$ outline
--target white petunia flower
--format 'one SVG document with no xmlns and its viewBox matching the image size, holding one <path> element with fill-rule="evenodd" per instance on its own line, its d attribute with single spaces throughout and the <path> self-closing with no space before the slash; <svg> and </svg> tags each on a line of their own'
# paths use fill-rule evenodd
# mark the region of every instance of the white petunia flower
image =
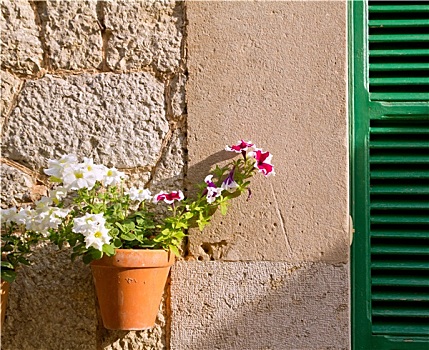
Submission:
<svg viewBox="0 0 429 350">
<path fill-rule="evenodd" d="M 81 233 L 85 235 L 85 236 L 105 226 L 106 221 L 104 217 L 103 218 L 103 213 L 97 214 L 91 214 L 87 213 L 82 217 L 73 219 L 73 226 L 72 231 L 76 233 Z"/>
<path fill-rule="evenodd" d="M 6 224 L 10 224 L 11 222 L 15 222 L 15 215 L 17 214 L 17 210 L 16 207 L 10 207 L 12 208 L 4 209 L 0 209 L 0 211 L 1 225 Z"/>
<path fill-rule="evenodd" d="M 110 168 L 106 168 L 106 169 L 103 180 L 104 184 L 107 186 L 111 185 L 114 186 L 121 183 L 122 180 L 126 178 L 126 177 L 125 173 L 118 170 L 114 167 Z"/>
<path fill-rule="evenodd" d="M 86 248 L 93 247 L 98 250 L 102 251 L 102 248 L 104 244 L 109 244 L 109 243 L 111 239 L 110 235 L 108 234 L 109 230 L 103 226 L 96 230 L 88 234 L 85 238 Z"/>
<path fill-rule="evenodd" d="M 131 200 L 141 202 L 146 200 L 150 200 L 152 199 L 151 192 L 147 189 L 138 189 L 134 187 L 131 187 L 129 191 L 124 194 L 128 194 Z"/>
<path fill-rule="evenodd" d="M 48 162 L 48 168 L 44 169 L 44 173 L 51 176 L 53 180 L 57 180 L 57 182 L 61 182 L 63 180 L 63 176 L 64 172 L 68 167 L 73 166 L 77 164 L 77 157 L 73 154 L 68 154 L 70 155 L 65 155 L 61 157 L 61 158 L 57 160 L 53 160 L 49 159 Z"/>
<path fill-rule="evenodd" d="M 50 190 L 49 192 L 49 196 L 55 204 L 58 204 L 60 200 L 64 199 L 67 195 L 67 188 L 60 186 L 53 190 Z"/>
<path fill-rule="evenodd" d="M 97 173 L 89 170 L 85 168 L 80 164 L 67 168 L 64 172 L 63 184 L 67 189 L 74 190 L 78 190 L 83 188 L 92 189 L 97 181 Z"/>
</svg>

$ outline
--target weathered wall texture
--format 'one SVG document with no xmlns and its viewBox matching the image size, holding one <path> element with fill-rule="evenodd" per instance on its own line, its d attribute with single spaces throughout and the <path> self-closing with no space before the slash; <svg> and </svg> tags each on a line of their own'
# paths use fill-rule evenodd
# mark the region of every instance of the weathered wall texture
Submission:
<svg viewBox="0 0 429 350">
<path fill-rule="evenodd" d="M 3 207 L 32 202 L 46 191 L 45 178 L 40 172 L 49 158 L 72 152 L 125 170 L 134 184 L 147 184 L 151 190 L 189 188 L 193 182 L 202 180 L 212 165 L 225 157 L 224 146 L 243 138 L 273 153 L 277 176 L 268 179 L 258 176 L 252 182 L 252 201 L 237 198 L 226 217 L 215 215 L 213 222 L 203 233 L 191 231 L 186 251 L 187 257 L 174 266 L 155 327 L 151 331 L 131 332 L 108 331 L 101 326 L 89 268 L 78 262 L 70 263 L 67 252 L 59 252 L 48 245 L 40 247 L 34 257 L 34 266 L 23 268 L 12 288 L 9 306 L 2 336 L 2 350 L 102 349 L 241 350 L 349 349 L 348 205 L 346 87 L 346 1 L 189 1 L 185 3 L 169 0 L 121 1 L 53 1 L 1 0 L 1 125 L 2 129 L 1 196 Z"/>
<path fill-rule="evenodd" d="M 120 168 L 128 173 L 132 182 L 139 185 L 148 184 L 151 190 L 183 188 L 186 141 L 186 124 L 184 88 L 186 79 L 184 47 L 185 16 L 183 4 L 175 1 L 47 1 L 3 0 L 1 4 L 1 121 L 2 130 L 1 197 L 3 207 L 32 202 L 46 191 L 45 178 L 40 173 L 49 159 L 72 152 L 80 156 L 93 157 L 95 161 Z M 162 304 L 155 328 L 149 331 L 133 332 L 115 332 L 104 329 L 100 323 L 90 269 L 80 262 L 70 262 L 68 252 L 59 252 L 48 245 L 39 248 L 33 259 L 35 265 L 21 270 L 17 280 L 12 287 L 5 325 L 2 334 L 2 349 L 21 350 L 38 349 L 165 349 L 167 316 L 165 300 Z"/>
<path fill-rule="evenodd" d="M 223 158 L 226 152 L 219 152 L 227 144 L 243 138 L 272 153 L 277 172 L 274 178 L 265 179 L 261 176 L 252 184 L 252 199 L 238 198 L 226 217 L 216 216 L 212 225 L 203 232 L 193 231 L 189 239 L 189 254 L 196 262 L 176 264 L 172 276 L 172 304 L 171 349 L 273 349 L 345 349 L 349 348 L 348 275 L 348 202 L 346 84 L 346 1 L 243 1 L 199 2 L 187 4 L 188 62 L 187 104 L 188 112 L 188 181 L 202 180 L 213 162 Z"/>
</svg>

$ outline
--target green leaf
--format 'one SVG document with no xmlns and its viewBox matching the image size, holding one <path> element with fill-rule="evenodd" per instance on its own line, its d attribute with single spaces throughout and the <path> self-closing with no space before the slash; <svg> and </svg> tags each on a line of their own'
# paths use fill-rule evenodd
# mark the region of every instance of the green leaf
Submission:
<svg viewBox="0 0 429 350">
<path fill-rule="evenodd" d="M 180 257 L 181 256 L 179 251 L 177 247 L 174 245 L 170 245 L 169 247 L 170 251 L 171 251 L 178 257 Z"/>
<path fill-rule="evenodd" d="M 6 261 L 1 261 L 1 268 L 5 268 L 14 269 L 14 267 L 10 262 Z"/>
<path fill-rule="evenodd" d="M 136 236 L 134 234 L 127 232 L 128 233 L 123 233 L 120 235 L 121 239 L 128 241 L 132 241 L 136 239 Z"/>
<path fill-rule="evenodd" d="M 115 249 L 112 245 L 106 244 L 104 244 L 102 248 L 104 253 L 105 253 L 109 256 L 111 256 L 115 255 Z"/>
<path fill-rule="evenodd" d="M 3 270 L 2 268 L 1 273 L 1 279 L 2 279 L 10 283 L 11 283 L 15 280 L 16 276 L 16 272 L 11 270 Z"/>
</svg>

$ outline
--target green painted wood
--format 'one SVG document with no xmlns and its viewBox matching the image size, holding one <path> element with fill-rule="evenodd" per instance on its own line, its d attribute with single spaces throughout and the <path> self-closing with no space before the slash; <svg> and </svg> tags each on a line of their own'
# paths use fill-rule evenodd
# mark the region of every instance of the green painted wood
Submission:
<svg viewBox="0 0 429 350">
<path fill-rule="evenodd" d="M 386 63 L 370 63 L 369 66 L 369 70 L 372 71 L 396 71 L 403 70 L 408 71 L 425 70 L 429 70 L 429 65 L 426 63 L 413 62 L 407 63 L 392 63 L 388 62 Z"/>
<path fill-rule="evenodd" d="M 369 12 L 374 13 L 415 13 L 419 14 L 423 12 L 429 12 L 429 7 L 427 4 L 413 5 L 406 5 L 396 4 L 393 2 L 389 2 L 393 4 L 389 5 L 369 5 Z"/>
<path fill-rule="evenodd" d="M 429 78 L 423 77 L 404 77 L 400 78 L 392 77 L 385 77 L 381 78 L 370 78 L 370 84 L 374 86 L 381 86 L 388 85 L 386 86 L 397 85 L 429 85 Z"/>
<path fill-rule="evenodd" d="M 429 49 L 423 49 L 425 48 L 421 49 L 375 49 L 369 50 L 369 57 L 407 57 L 414 56 L 412 57 L 419 56 L 428 56 L 429 54 Z"/>
<path fill-rule="evenodd" d="M 372 43 L 379 43 L 383 42 L 386 43 L 390 43 L 394 42 L 395 43 L 399 42 L 412 43 L 418 42 L 419 43 L 424 43 L 428 41 L 429 41 L 429 34 L 385 34 L 387 35 L 379 34 L 375 34 L 373 35 L 369 35 L 369 42 Z"/>
<path fill-rule="evenodd" d="M 390 290 L 389 292 L 383 291 L 372 291 L 372 300 L 377 301 L 407 301 L 411 302 L 420 301 L 429 301 L 429 294 L 422 292 L 402 291 Z"/>
<path fill-rule="evenodd" d="M 392 20 L 379 19 L 377 20 L 370 20 L 368 21 L 370 29 L 371 28 L 399 28 L 406 27 L 404 28 L 423 27 L 429 27 L 429 22 L 425 19 L 414 19 Z"/>
<path fill-rule="evenodd" d="M 383 244 L 378 244 L 380 245 L 374 244 L 371 248 L 371 254 L 383 254 L 388 255 L 392 254 L 397 255 L 425 255 L 429 254 L 429 247 L 422 245 L 408 245 L 406 246 L 390 245 L 387 243 Z M 429 284 L 429 278 L 428 281 Z"/>
<path fill-rule="evenodd" d="M 429 349 L 429 238 L 429 103 L 429 2 L 379 1 L 355 1 L 349 3 L 350 64 L 351 68 L 349 77 L 351 98 L 350 107 L 352 121 L 351 140 L 351 211 L 354 219 L 355 233 L 352 248 L 352 349 L 373 350 L 383 349 L 412 350 Z"/>
<path fill-rule="evenodd" d="M 396 261 L 391 259 L 384 261 L 373 261 L 371 264 L 371 269 L 394 270 L 420 270 L 429 271 L 429 262 L 421 261 L 409 261 L 411 260 L 403 261 Z M 374 293 L 372 293 L 372 299 L 374 299 Z M 429 301 L 429 295 L 427 295 L 428 299 Z M 428 281 L 429 283 L 429 278 Z"/>
<path fill-rule="evenodd" d="M 369 235 L 373 238 L 384 238 L 391 239 L 395 238 L 414 239 L 429 239 L 429 230 L 416 228 L 409 229 L 398 227 L 397 226 L 389 230 L 387 229 L 372 229 Z"/>
<path fill-rule="evenodd" d="M 409 287 L 407 288 L 416 287 L 427 287 L 429 282 L 428 277 L 420 276 L 416 276 L 402 275 L 398 274 L 395 276 L 380 276 L 372 277 L 372 285 L 375 286 L 401 287 Z"/>
</svg>

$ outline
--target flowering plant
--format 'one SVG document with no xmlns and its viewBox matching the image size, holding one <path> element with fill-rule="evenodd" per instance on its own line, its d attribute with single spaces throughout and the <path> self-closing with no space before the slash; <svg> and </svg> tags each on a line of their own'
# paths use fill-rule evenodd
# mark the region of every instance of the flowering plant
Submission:
<svg viewBox="0 0 429 350">
<path fill-rule="evenodd" d="M 15 225 L 19 225 L 29 237 L 45 236 L 60 247 L 66 242 L 73 248 L 72 259 L 82 255 L 84 263 L 100 258 L 104 255 L 113 256 L 116 248 L 129 249 L 145 248 L 170 250 L 179 256 L 181 243 L 189 227 L 198 227 L 202 230 L 210 221 L 212 215 L 219 208 L 222 214 L 226 214 L 228 202 L 247 190 L 250 198 L 249 180 L 258 170 L 265 176 L 274 175 L 274 168 L 271 163 L 272 155 L 257 148 L 250 142 L 240 140 L 237 145 L 227 146 L 224 150 L 241 154 L 240 158 L 232 161 L 224 167 L 217 166 L 205 179 L 194 198 L 186 198 L 180 190 L 169 192 L 162 191 L 152 195 L 148 189 L 131 187 L 127 190 L 124 183 L 126 175 L 115 168 L 108 168 L 103 165 L 94 164 L 93 159 L 85 158 L 80 163 L 75 155 L 66 155 L 57 160 L 48 160 L 48 168 L 44 170 L 54 185 L 47 196 L 35 203 L 35 208 L 22 208 L 18 211 L 9 209 L 6 220 L 2 220 L 2 227 L 11 229 Z M 161 217 L 155 214 L 159 204 L 167 205 L 167 214 Z"/>
</svg>

